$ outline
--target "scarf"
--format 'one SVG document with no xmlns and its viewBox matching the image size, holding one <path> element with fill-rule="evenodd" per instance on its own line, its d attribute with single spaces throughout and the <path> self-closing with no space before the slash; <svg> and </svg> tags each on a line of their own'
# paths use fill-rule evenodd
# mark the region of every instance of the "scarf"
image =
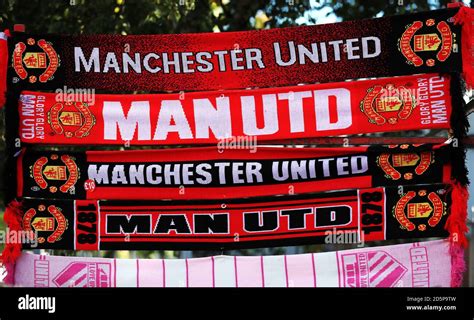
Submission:
<svg viewBox="0 0 474 320">
<path fill-rule="evenodd" d="M 246 150 L 239 149 L 221 150 L 211 147 L 152 150 L 65 152 L 25 150 L 17 160 L 17 196 L 30 197 L 72 199 L 100 199 L 119 200 L 126 195 L 128 199 L 224 199 L 258 196 L 266 196 L 337 190 L 351 188 L 369 188 L 379 186 L 449 183 L 451 179 L 451 145 L 401 145 L 385 147 L 381 146 L 336 148 L 283 148 L 259 147 L 258 152 L 254 149 Z"/>
<path fill-rule="evenodd" d="M 341 191 L 313 194 L 258 198 L 235 199 L 224 202 L 213 200 L 177 201 L 156 200 L 152 201 L 112 200 L 63 200 L 23 199 L 21 210 L 17 212 L 24 233 L 33 235 L 30 241 L 26 241 L 22 248 L 48 249 L 91 250 L 224 249 L 324 243 L 358 243 L 372 241 L 411 238 L 446 237 L 452 229 L 445 230 L 448 221 L 462 219 L 462 212 L 451 201 L 459 190 L 455 185 L 427 185 L 404 186 Z M 7 227 L 14 229 L 11 221 Z"/>
<path fill-rule="evenodd" d="M 50 256 L 23 253 L 7 277 L 7 282 L 20 286 L 33 287 L 442 287 L 459 286 L 462 281 L 462 274 L 464 267 L 462 250 L 452 251 L 447 241 L 433 241 L 321 253 L 272 256 L 218 256 L 190 259 L 116 259 Z"/>
<path fill-rule="evenodd" d="M 233 144 L 272 140 L 323 137 L 330 135 L 351 135 L 364 133 L 430 129 L 446 129 L 457 126 L 456 122 L 450 122 L 452 109 L 450 77 L 433 74 L 337 83 L 263 89 L 148 95 L 109 95 L 68 92 L 50 93 L 25 91 L 20 95 L 18 106 L 20 139 L 24 142 L 46 144 L 138 144 L 142 145 L 161 144 L 203 144 L 208 143 Z M 462 105 L 456 105 L 454 112 L 464 112 Z"/>
<path fill-rule="evenodd" d="M 299 83 L 332 82 L 360 78 L 402 75 L 431 72 L 462 72 L 467 83 L 472 86 L 474 82 L 472 59 L 472 8 L 462 7 L 380 18 L 321 25 L 255 31 L 161 35 L 98 35 L 80 36 L 14 33 L 9 41 L 8 87 L 14 90 L 27 88 L 33 90 L 54 89 L 66 87 L 104 89 L 114 91 L 129 91 L 142 90 L 155 91 L 206 90 L 293 85 Z"/>
</svg>

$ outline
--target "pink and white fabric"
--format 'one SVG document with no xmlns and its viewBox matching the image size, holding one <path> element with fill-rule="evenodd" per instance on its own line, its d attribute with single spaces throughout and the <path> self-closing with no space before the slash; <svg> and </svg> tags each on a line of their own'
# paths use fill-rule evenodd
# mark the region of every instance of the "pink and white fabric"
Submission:
<svg viewBox="0 0 474 320">
<path fill-rule="evenodd" d="M 461 267 L 452 262 L 449 242 L 444 240 L 321 253 L 272 256 L 219 256 L 190 259 L 112 259 L 52 256 L 23 253 L 17 262 L 14 279 L 16 286 L 37 287 L 449 287 Z"/>
</svg>

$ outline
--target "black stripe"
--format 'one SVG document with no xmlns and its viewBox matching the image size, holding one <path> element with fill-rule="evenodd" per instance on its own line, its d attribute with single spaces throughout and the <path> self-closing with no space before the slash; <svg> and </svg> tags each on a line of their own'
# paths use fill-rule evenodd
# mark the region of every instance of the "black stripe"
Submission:
<svg viewBox="0 0 474 320">
<path fill-rule="evenodd" d="M 228 208 L 230 207 L 223 208 L 219 207 L 199 208 L 190 208 L 174 209 L 170 209 L 165 207 L 162 209 L 153 209 L 147 208 L 141 209 L 131 208 L 133 209 L 128 209 L 125 207 L 121 209 L 109 209 L 109 206 L 101 206 L 99 211 L 103 214 L 110 212 L 128 212 L 132 213 L 137 212 L 144 212 L 159 211 L 159 210 L 172 212 L 176 211 L 180 212 L 185 211 L 216 211 L 235 210 L 239 209 L 244 210 L 251 209 L 272 208 L 279 209 L 275 207 L 279 205 L 268 205 L 266 206 L 256 206 L 242 207 Z M 314 206 L 322 204 L 332 204 L 336 205 L 341 203 L 346 204 L 353 201 L 357 203 L 357 198 L 346 199 L 333 201 L 328 201 L 312 203 L 308 202 L 309 203 L 282 204 L 281 206 L 289 207 L 310 206 Z M 141 201 L 140 204 L 141 207 Z"/>
<path fill-rule="evenodd" d="M 281 195 L 271 196 L 255 197 L 231 199 L 207 200 L 203 199 L 191 200 L 139 200 L 141 201 L 133 200 L 108 200 L 99 202 L 105 206 L 134 206 L 138 203 L 143 206 L 150 205 L 194 205 L 218 204 L 219 205 L 223 203 L 230 204 L 241 204 L 261 202 L 273 202 L 288 201 L 312 199 L 318 199 L 332 197 L 357 197 L 357 190 L 351 189 L 353 190 L 347 190 L 331 192 L 326 192 L 310 193 L 290 195 Z"/>
<path fill-rule="evenodd" d="M 135 239 L 151 239 L 154 237 L 163 238 L 180 239 L 178 238 L 187 239 L 191 241 L 193 238 L 200 239 L 233 239 L 235 235 L 228 235 L 222 236 L 218 235 L 208 236 L 202 236 L 191 234 L 188 236 L 151 234 L 140 236 L 130 235 L 130 239 L 134 238 Z M 276 237 L 284 235 L 299 235 L 315 233 L 323 233 L 329 230 L 333 230 L 333 228 L 329 228 L 322 230 L 303 231 L 285 232 L 280 232 L 278 233 L 274 232 L 271 234 L 266 234 L 244 235 L 239 235 L 239 238 L 244 238 L 267 237 Z M 115 236 L 100 236 L 101 240 L 104 239 L 125 238 L 127 235 L 119 235 Z M 358 227 L 339 227 L 336 231 L 343 230 L 358 230 Z"/>
</svg>

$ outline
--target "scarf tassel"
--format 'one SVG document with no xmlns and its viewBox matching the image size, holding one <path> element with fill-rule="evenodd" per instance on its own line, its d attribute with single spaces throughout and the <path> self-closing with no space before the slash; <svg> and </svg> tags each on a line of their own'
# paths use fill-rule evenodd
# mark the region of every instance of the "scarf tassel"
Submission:
<svg viewBox="0 0 474 320">
<path fill-rule="evenodd" d="M 22 247 L 21 243 L 9 243 L 7 242 L 1 255 L 1 261 L 6 271 L 6 275 L 3 281 L 7 284 L 14 284 L 14 279 L 15 263 L 18 258 L 21 254 Z M 12 200 L 7 207 L 4 214 L 4 220 L 9 230 L 16 231 L 22 231 L 22 208 L 21 203 L 16 200 Z"/>
<path fill-rule="evenodd" d="M 465 234 L 468 230 L 466 223 L 467 217 L 467 202 L 469 195 L 468 191 L 466 186 L 461 185 L 459 182 L 455 182 L 452 187 L 451 202 L 451 213 L 447 220 L 445 225 L 445 229 L 450 233 L 450 240 L 452 245 L 456 245 L 462 248 L 467 248 L 468 242 Z"/>
<path fill-rule="evenodd" d="M 466 265 L 464 257 L 464 250 L 468 245 L 468 241 L 465 234 L 468 230 L 466 223 L 467 217 L 467 205 L 469 194 L 466 186 L 458 182 L 455 182 L 452 187 L 451 202 L 451 214 L 447 220 L 445 228 L 450 234 L 450 245 L 451 263 L 452 267 L 451 272 L 451 287 L 458 287 L 462 285 L 463 279 L 463 275 L 466 269 Z"/>
<path fill-rule="evenodd" d="M 451 244 L 450 248 L 451 262 L 451 287 L 459 287 L 462 285 L 464 272 L 466 271 L 466 263 L 464 257 L 464 248 L 456 244 Z"/>
<path fill-rule="evenodd" d="M 465 6 L 461 6 L 457 14 L 453 17 L 455 25 L 459 23 L 462 27 L 462 38 L 461 43 L 462 49 L 463 71 L 463 76 L 469 89 L 474 87 L 474 32 L 473 27 L 474 9 Z"/>
</svg>

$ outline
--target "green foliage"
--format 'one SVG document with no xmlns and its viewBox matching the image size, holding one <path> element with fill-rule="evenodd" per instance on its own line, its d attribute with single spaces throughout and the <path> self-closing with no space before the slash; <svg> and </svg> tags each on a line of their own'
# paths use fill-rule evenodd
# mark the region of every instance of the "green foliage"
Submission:
<svg viewBox="0 0 474 320">
<path fill-rule="evenodd" d="M 283 26 L 295 24 L 295 20 L 303 13 L 310 9 L 308 0 L 302 1 L 292 1 L 280 0 L 268 1 L 260 0 L 208 1 L 176 0 L 172 1 L 140 0 L 112 0 L 94 1 L 90 0 L 50 1 L 14 1 L 2 0 L 2 19 L 11 23 L 22 23 L 27 25 L 27 31 L 35 33 L 58 33 L 81 34 L 109 33 L 130 34 L 206 32 L 214 31 L 216 26 L 220 31 L 229 30 L 245 30 L 254 28 L 256 12 L 262 10 L 274 18 L 269 21 L 268 26 Z"/>
<path fill-rule="evenodd" d="M 0 16 L 5 25 L 10 26 L 14 23 L 22 23 L 27 25 L 27 31 L 34 33 L 63 33 L 74 34 L 117 33 L 122 34 L 179 33 L 246 30 L 261 27 L 261 21 L 265 27 L 281 27 L 299 24 L 313 24 L 318 22 L 316 11 L 325 8 L 330 8 L 329 14 L 334 14 L 344 20 L 351 20 L 386 15 L 402 14 L 445 7 L 450 0 L 349 0 L 323 0 L 319 1 L 301 0 L 97 0 L 53 0 L 49 1 L 29 0 L 0 0 L 1 12 Z"/>
<path fill-rule="evenodd" d="M 321 7 L 330 6 L 335 14 L 345 20 L 351 20 L 375 17 L 382 15 L 391 16 L 389 15 L 404 14 L 419 11 L 425 11 L 442 7 L 446 7 L 446 4 L 452 1 L 446 0 L 437 1 L 423 0 L 373 0 L 369 1 L 359 0 L 346 1 L 342 0 L 325 0 L 321 6 Z"/>
</svg>

